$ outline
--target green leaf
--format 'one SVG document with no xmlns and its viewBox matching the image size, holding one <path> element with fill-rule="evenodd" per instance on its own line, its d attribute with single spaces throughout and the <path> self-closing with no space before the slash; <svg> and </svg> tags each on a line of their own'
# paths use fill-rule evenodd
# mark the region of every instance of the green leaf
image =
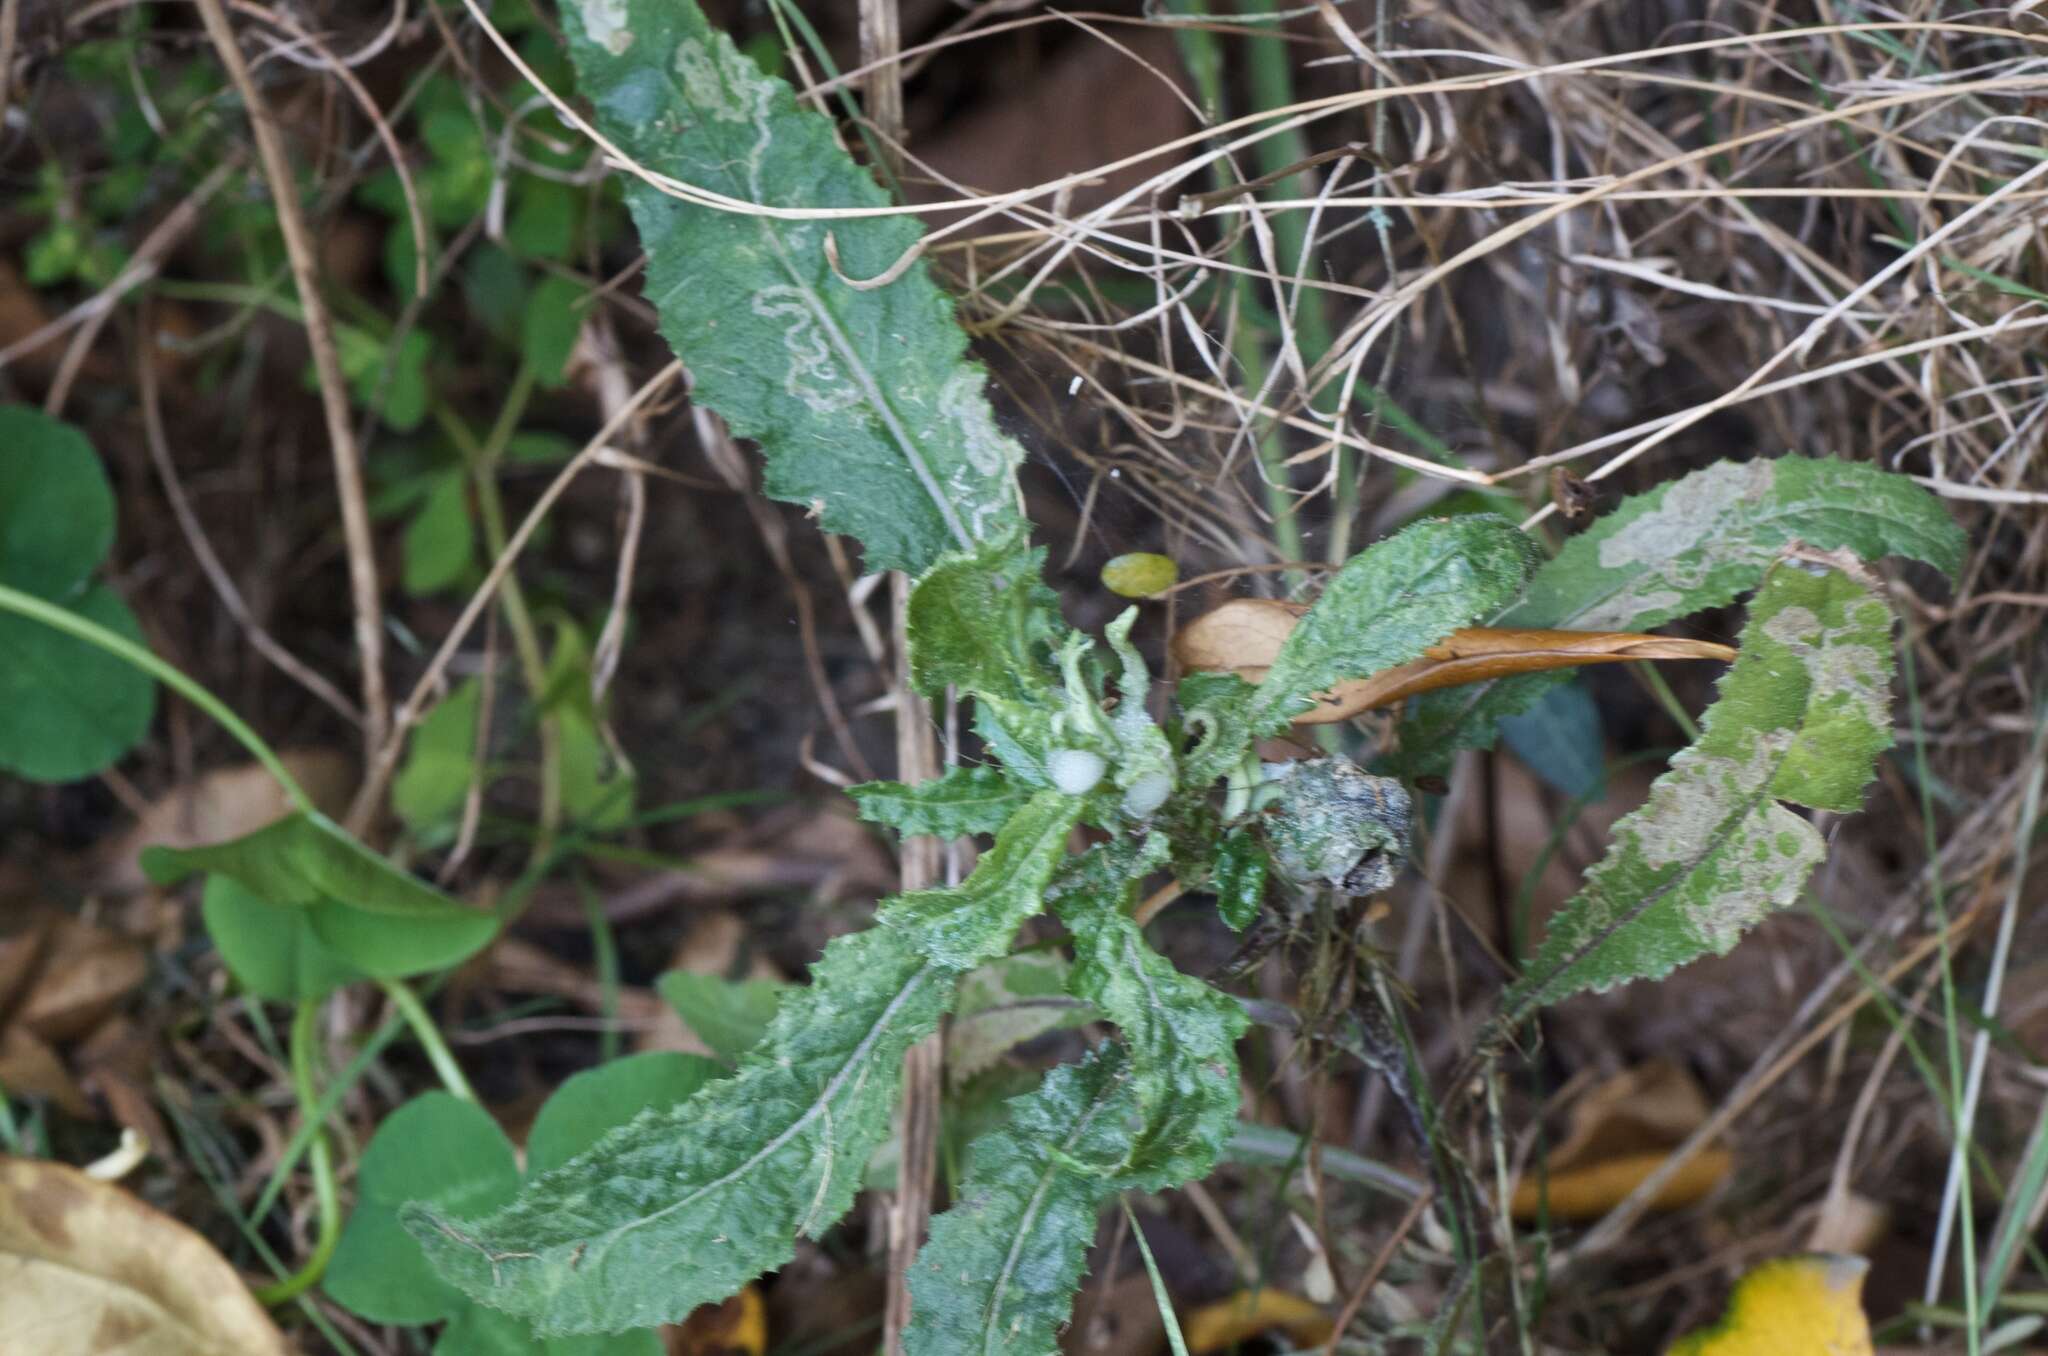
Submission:
<svg viewBox="0 0 2048 1356">
<path fill-rule="evenodd" d="M 92 444 L 76 428 L 26 406 L 0 406 L 0 507 L 0 583 L 50 601 L 60 601 L 78 589 L 112 547 L 115 523 L 115 497 Z"/>
<path fill-rule="evenodd" d="M 560 386 L 586 313 L 582 304 L 584 288 L 572 279 L 552 274 L 543 278 L 532 290 L 524 316 L 521 347 L 526 362 L 532 367 L 539 385 L 551 389 Z"/>
<path fill-rule="evenodd" d="M 958 974 L 1005 950 L 1019 924 L 1036 911 L 1079 812 L 1078 801 L 1046 792 L 1021 810 L 963 885 L 902 896 L 882 909 L 881 926 L 830 943 L 807 988 L 786 993 L 765 1036 L 732 1077 L 710 1085 L 673 1110 L 641 1116 L 590 1151 L 540 1178 L 509 1205 L 482 1218 L 463 1218 L 427 1204 L 407 1211 L 406 1222 L 440 1272 L 476 1299 L 530 1319 L 544 1334 L 595 1332 L 679 1320 L 698 1304 L 724 1298 L 792 1255 L 794 1234 L 820 1235 L 850 1206 L 867 1159 L 889 1132 L 903 1053 L 942 1020 Z"/>
<path fill-rule="evenodd" d="M 0 727 L 0 767 L 31 780 L 55 783 L 74 781 L 103 770 L 124 755 L 147 735 L 156 706 L 156 682 L 147 674 L 83 640 L 11 612 L 0 614 Z M 110 588 L 97 584 L 65 605 L 76 614 L 140 645 L 147 644 L 135 616 Z"/>
<path fill-rule="evenodd" d="M 1287 638 L 1251 699 L 1252 727 L 1259 735 L 1283 730 L 1294 716 L 1311 708 L 1313 695 L 1347 679 L 1360 678 L 1413 660 L 1453 631 L 1505 606 L 1522 589 L 1535 560 L 1535 543 L 1502 517 L 1474 514 L 1416 524 L 1348 560 Z"/>
<path fill-rule="evenodd" d="M 461 1292 L 424 1265 L 418 1246 L 400 1226 L 398 1211 L 407 1201 L 428 1200 L 449 1211 L 479 1211 L 493 1208 L 512 1198 L 520 1182 L 512 1147 L 491 1117 L 476 1104 L 438 1091 L 416 1097 L 383 1120 L 358 1165 L 356 1204 L 322 1282 L 329 1295 L 349 1310 L 374 1322 L 417 1324 L 448 1318 L 468 1304 Z"/>
<path fill-rule="evenodd" d="M 1234 931 L 1241 931 L 1256 919 L 1264 901 L 1264 890 L 1269 868 L 1268 854 L 1251 832 L 1240 829 L 1223 838 L 1217 849 L 1212 872 L 1211 887 L 1217 898 L 1220 917 Z"/>
<path fill-rule="evenodd" d="M 724 1076 L 727 1071 L 711 1059 L 669 1051 L 652 1051 L 618 1058 L 571 1076 L 544 1104 L 527 1138 L 527 1171 L 530 1176 L 548 1172 L 598 1144 L 604 1136 L 644 1112 L 674 1107 L 708 1083 Z"/>
<path fill-rule="evenodd" d="M 1615 824 L 1609 854 L 1588 873 L 1585 888 L 1558 913 L 1524 977 L 1505 999 L 1508 1012 L 1519 1015 L 1584 989 L 1604 990 L 1637 979 L 1658 977 L 1702 955 L 1727 953 L 1749 926 L 1793 901 L 1825 849 L 1817 829 L 1780 802 L 1846 813 L 1858 809 L 1876 757 L 1890 742 L 1891 611 L 1848 556 L 1819 565 L 1808 555 L 1773 568 L 1752 603 L 1737 661 L 1720 682 L 1719 698 L 1703 717 L 1701 735 L 1653 785 L 1647 804 Z"/>
<path fill-rule="evenodd" d="M 405 760 L 392 786 L 392 808 L 415 831 L 438 824 L 454 816 L 463 804 L 476 771 L 475 748 L 481 697 L 480 680 L 472 679 L 464 681 L 426 715 L 412 731 Z"/>
<path fill-rule="evenodd" d="M 404 1202 L 426 1198 L 450 1210 L 485 1210 L 512 1198 L 521 1181 L 511 1146 L 493 1119 L 474 1103 L 434 1091 L 414 1099 L 384 1120 L 358 1166 L 356 1203 L 322 1282 L 330 1298 L 372 1322 L 413 1324 L 448 1321 L 434 1348 L 435 1356 L 661 1356 L 661 1340 L 647 1329 L 600 1340 L 543 1341 L 518 1319 L 477 1305 L 427 1266 L 420 1249 L 398 1221 Z M 629 1117 L 659 1098 L 702 1081 L 705 1061 L 664 1053 L 631 1057 L 573 1077 L 542 1108 L 528 1151 L 535 1164 L 551 1150 L 542 1135 L 564 1145 L 597 1129 L 597 1116 Z"/>
<path fill-rule="evenodd" d="M 569 185 L 529 174 L 520 176 L 515 183 L 513 208 L 506 225 L 506 242 L 523 255 L 554 260 L 566 260 L 575 242 L 575 233 L 581 199 L 578 191 Z"/>
<path fill-rule="evenodd" d="M 1508 716 L 1499 723 L 1502 740 L 1536 777 L 1571 798 L 1598 797 L 1605 788 L 1604 735 L 1598 707 L 1583 682 L 1567 681 L 1544 692 L 1526 711 Z"/>
<path fill-rule="evenodd" d="M 674 1008 L 687 1027 L 721 1060 L 731 1065 L 761 1040 L 774 1016 L 780 1000 L 791 986 L 764 979 L 728 980 L 721 977 L 679 970 L 662 974 L 655 985 L 662 998 Z"/>
<path fill-rule="evenodd" d="M 878 781 L 849 787 L 862 819 L 891 826 L 906 836 L 927 835 L 949 838 L 996 832 L 1031 796 L 1030 790 L 1012 783 L 1000 768 L 989 766 L 961 766 L 938 778 L 912 786 L 892 781 Z"/>
<path fill-rule="evenodd" d="M 411 594 L 425 594 L 460 582 L 474 561 L 474 527 L 467 496 L 467 476 L 457 469 L 436 476 L 404 535 L 403 587 Z"/>
<path fill-rule="evenodd" d="M 1055 1067 L 1037 1090 L 1005 1103 L 1003 1124 L 973 1141 L 955 1204 L 937 1217 L 907 1276 L 913 1304 L 904 1347 L 911 1356 L 958 1356 L 962 1353 L 1049 1353 L 1057 1350 L 1056 1333 L 1066 1321 L 1102 1206 L 1134 1183 L 1127 1166 L 1132 1121 L 1139 1112 L 1127 1058 L 1119 1046 L 1095 1051 L 1078 1065 Z"/>
<path fill-rule="evenodd" d="M 213 875 L 208 879 L 202 900 L 202 915 L 210 938 L 237 980 L 248 992 L 274 1001 L 295 1002 L 318 999 L 363 976 L 363 972 L 328 947 L 314 930 L 308 909 L 278 908 L 255 896 L 228 875 Z"/>
<path fill-rule="evenodd" d="M 1248 1024 L 1241 1005 L 1203 982 L 1182 974 L 1149 947 L 1126 910 L 1134 885 L 1167 854 L 1157 838 L 1142 844 L 1114 843 L 1093 850 L 1065 871 L 1054 905 L 1074 936 L 1076 955 L 1069 988 L 1120 1028 L 1124 1048 L 1097 1052 L 1078 1066 L 1054 1069 L 1037 1091 L 1007 1103 L 1004 1125 L 974 1142 L 957 1204 L 934 1221 L 931 1237 L 911 1269 L 912 1315 L 905 1348 L 914 1356 L 973 1352 L 1054 1350 L 1056 1330 L 1066 1321 L 1101 1204 L 1122 1189 L 1160 1190 L 1207 1174 L 1233 1133 L 1238 1103 L 1236 1040 Z"/>
<path fill-rule="evenodd" d="M 646 293 L 660 312 L 662 331 L 696 378 L 694 396 L 764 448 L 769 494 L 817 509 L 824 530 L 851 534 L 863 542 L 868 568 L 922 572 L 945 551 L 965 548 L 1022 524 L 1014 476 L 1022 451 L 997 425 L 952 308 L 920 261 L 887 285 L 861 291 L 836 277 L 826 251 L 829 235 L 846 276 L 872 279 L 896 264 L 921 231 L 907 216 L 791 221 L 709 208 L 672 198 L 634 178 L 624 191 L 648 255 Z M 563 27 L 598 129 L 641 165 L 708 191 L 754 203 L 811 208 L 885 207 L 886 194 L 841 150 L 828 119 L 798 107 L 787 83 L 763 74 L 687 0 L 585 0 L 563 6 Z"/>
<path fill-rule="evenodd" d="M 1031 549 L 1020 531 L 967 552 L 948 553 L 917 582 L 907 608 L 912 679 L 918 690 L 934 697 L 950 685 L 982 697 L 1024 703 L 1054 701 L 1056 672 L 1052 667 L 1052 652 L 1065 635 L 1056 597 L 1041 579 L 1044 551 Z"/>
<path fill-rule="evenodd" d="M 556 720 L 559 743 L 557 765 L 561 801 L 571 820 L 586 828 L 600 831 L 621 828 L 634 816 L 636 785 L 629 768 L 619 763 L 603 741 L 593 700 L 589 652 L 579 629 L 567 622 L 558 628 L 556 646 L 550 658 L 544 706 Z"/>
<path fill-rule="evenodd" d="M 148 848 L 142 855 L 142 868 L 157 884 L 170 885 L 200 870 L 228 876 L 254 897 L 281 908 L 302 908 L 319 940 L 346 961 L 375 977 L 392 978 L 444 968 L 472 955 L 495 935 L 499 921 L 491 913 L 469 908 L 391 865 L 323 816 L 300 811 L 239 839 L 190 849 Z"/>
<path fill-rule="evenodd" d="M 1863 463 L 1790 455 L 1741 463 L 1721 462 L 1628 499 L 1567 544 L 1536 572 L 1523 599 L 1489 619 L 1490 626 L 1642 631 L 1697 611 L 1725 605 L 1752 587 L 1783 548 L 1795 542 L 1821 550 L 1848 550 L 1871 562 L 1893 554 L 1920 560 L 1952 576 L 1961 568 L 1965 538 L 1939 499 L 1903 477 Z M 1460 748 L 1491 746 L 1498 720 L 1532 707 L 1544 694 L 1571 680 L 1568 670 L 1438 691 L 1416 699 L 1402 728 L 1399 767 L 1408 774 L 1440 773 Z"/>
<path fill-rule="evenodd" d="M 1048 1033 L 1081 1025 L 1098 1015 L 1084 1002 L 1068 995 L 1069 963 L 1057 953 L 1032 951 L 1000 958 L 963 976 L 944 1049 L 948 1079 L 958 1085 L 993 1067 L 1013 1048 Z"/>
</svg>

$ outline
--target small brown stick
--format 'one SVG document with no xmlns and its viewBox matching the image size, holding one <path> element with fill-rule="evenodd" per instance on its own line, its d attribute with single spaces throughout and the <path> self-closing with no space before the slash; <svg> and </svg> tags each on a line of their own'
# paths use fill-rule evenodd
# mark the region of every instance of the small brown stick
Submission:
<svg viewBox="0 0 2048 1356">
<path fill-rule="evenodd" d="M 0 127 L 4 127 L 6 113 L 10 105 L 12 93 L 12 69 L 16 53 L 19 24 L 19 0 L 0 0 Z"/>
<path fill-rule="evenodd" d="M 390 712 L 383 671 L 383 635 L 380 593 L 361 465 L 350 417 L 347 387 L 329 315 L 320 291 L 315 249 L 300 207 L 291 160 L 267 103 L 253 81 L 221 0 L 197 0 L 201 17 L 223 65 L 243 101 L 272 196 L 302 311 L 322 398 L 340 502 L 354 610 L 354 629 L 362 670 L 362 708 L 366 760 L 374 766 L 389 730 Z"/>
<path fill-rule="evenodd" d="M 351 701 L 323 677 L 306 666 L 277 641 L 254 616 L 239 589 L 222 564 L 188 500 L 174 466 L 164 426 L 156 372 L 148 336 L 152 333 L 149 311 L 145 308 L 143 324 L 144 339 L 137 356 L 138 383 L 146 443 L 174 514 L 192 552 L 229 614 L 247 635 L 252 648 L 351 723 L 360 726 L 363 716 Z"/>
<path fill-rule="evenodd" d="M 1377 1252 L 1368 1268 L 1353 1288 L 1335 1322 L 1330 1340 L 1325 1349 L 1325 1356 L 1336 1356 L 1344 1334 L 1398 1248 L 1420 1219 L 1422 1213 L 1434 1199 L 1435 1191 L 1432 1187 L 1413 1199 L 1393 1233 Z"/>
</svg>

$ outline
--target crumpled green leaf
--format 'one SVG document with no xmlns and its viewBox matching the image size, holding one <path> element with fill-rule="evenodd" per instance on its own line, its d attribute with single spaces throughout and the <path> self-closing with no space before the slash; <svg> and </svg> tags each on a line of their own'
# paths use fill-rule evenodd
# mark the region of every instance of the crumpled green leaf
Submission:
<svg viewBox="0 0 2048 1356">
<path fill-rule="evenodd" d="M 1031 797 L 1030 787 L 1017 785 L 997 767 L 969 765 L 951 769 L 942 776 L 913 786 L 887 780 L 856 785 L 847 789 L 858 805 L 861 818 L 890 826 L 905 836 L 928 835 L 949 838 L 996 832 Z"/>
</svg>

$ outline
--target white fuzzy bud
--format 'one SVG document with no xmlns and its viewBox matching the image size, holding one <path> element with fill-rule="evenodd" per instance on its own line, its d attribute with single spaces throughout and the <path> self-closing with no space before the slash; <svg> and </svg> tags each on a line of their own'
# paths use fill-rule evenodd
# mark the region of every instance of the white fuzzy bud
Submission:
<svg viewBox="0 0 2048 1356">
<path fill-rule="evenodd" d="M 1066 795 L 1077 796 L 1085 794 L 1096 786 L 1104 775 L 1107 766 L 1103 757 L 1091 751 L 1082 749 L 1059 749 L 1051 752 L 1046 759 L 1046 771 L 1056 788 Z"/>
<path fill-rule="evenodd" d="M 1123 811 L 1135 818 L 1146 818 L 1163 805 L 1173 791 L 1173 778 L 1163 771 L 1141 775 L 1127 788 L 1122 803 Z"/>
</svg>

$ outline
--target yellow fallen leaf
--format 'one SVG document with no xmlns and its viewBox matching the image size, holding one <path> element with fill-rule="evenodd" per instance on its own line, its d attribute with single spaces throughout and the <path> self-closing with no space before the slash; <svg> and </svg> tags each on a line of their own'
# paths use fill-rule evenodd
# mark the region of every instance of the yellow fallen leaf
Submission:
<svg viewBox="0 0 2048 1356">
<path fill-rule="evenodd" d="M 1317 1347 L 1329 1342 L 1334 1325 L 1323 1309 L 1307 1300 L 1273 1288 L 1243 1291 L 1193 1310 L 1182 1322 L 1183 1334 L 1190 1356 L 1225 1352 L 1260 1335 L 1277 1330 L 1284 1333 L 1295 1348 Z"/>
<path fill-rule="evenodd" d="M 1517 1184 L 1510 1201 L 1510 1215 L 1521 1221 L 1535 1220 L 1546 1194 L 1551 1218 L 1576 1222 L 1603 1216 L 1667 1161 L 1669 1156 L 1706 1118 L 1710 1110 L 1704 1093 L 1683 1066 L 1658 1058 L 1630 1068 L 1601 1082 L 1572 1104 L 1566 1137 L 1545 1157 L 1542 1178 L 1532 1173 Z M 1688 1206 L 1710 1193 L 1732 1170 L 1733 1158 L 1727 1150 L 1711 1146 L 1692 1155 L 1652 1199 L 1652 1209 L 1669 1210 Z"/>
<path fill-rule="evenodd" d="M 1668 1160 L 1668 1151 L 1625 1154 L 1571 1170 L 1553 1173 L 1547 1177 L 1548 1210 L 1551 1218 L 1564 1221 L 1584 1221 L 1602 1217 Z M 1707 1196 L 1732 1171 L 1733 1155 L 1725 1149 L 1708 1148 L 1693 1154 L 1651 1199 L 1650 1209 L 1676 1211 Z M 1546 1183 L 1527 1176 L 1516 1185 L 1510 1203 L 1511 1216 L 1524 1222 L 1537 1218 Z"/>
<path fill-rule="evenodd" d="M 1734 659 L 1735 651 L 1726 645 L 1646 634 L 1503 628 L 1464 628 L 1426 650 L 1422 659 L 1347 681 L 1317 696 L 1318 707 L 1294 718 L 1296 724 L 1332 723 L 1430 690 L 1561 668 L 1637 660 Z M 1250 682 L 1259 683 L 1306 607 L 1275 600 L 1235 599 L 1190 622 L 1175 638 L 1173 652 L 1183 669 L 1232 672 Z"/>
<path fill-rule="evenodd" d="M 1137 552 L 1120 555 L 1105 563 L 1101 572 L 1102 583 L 1111 591 L 1125 597 L 1142 598 L 1153 596 L 1171 587 L 1178 581 L 1179 567 L 1172 558 L 1154 553 Z"/>
<path fill-rule="evenodd" d="M 1812 1254 L 1774 1259 L 1751 1269 L 1736 1285 L 1723 1316 L 1713 1325 L 1688 1335 L 1670 1348 L 1667 1356 L 1872 1356 L 1871 1332 L 1861 1304 L 1861 1291 L 1868 1264 L 1860 1257 L 1837 1254 Z"/>
<path fill-rule="evenodd" d="M 205 1239 L 121 1189 L 62 1164 L 0 1156 L 0 1353 L 42 1356 L 287 1356 L 282 1335 L 233 1269 Z"/>
</svg>

